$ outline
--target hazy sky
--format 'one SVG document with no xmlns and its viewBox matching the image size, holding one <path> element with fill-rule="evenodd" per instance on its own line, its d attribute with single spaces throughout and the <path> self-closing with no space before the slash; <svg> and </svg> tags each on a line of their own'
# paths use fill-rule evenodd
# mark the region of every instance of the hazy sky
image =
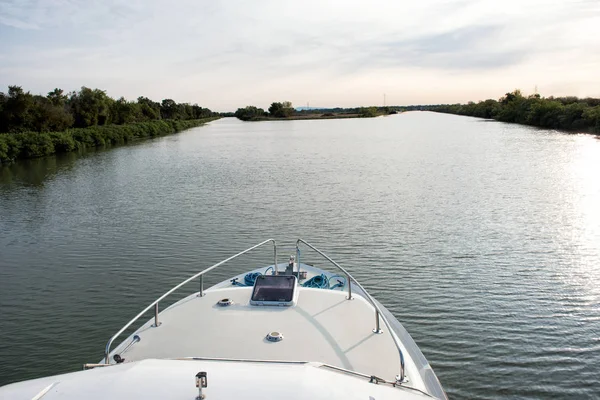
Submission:
<svg viewBox="0 0 600 400">
<path fill-rule="evenodd" d="M 84 86 L 105 89 L 110 96 L 132 99 L 142 95 L 158 100 L 169 97 L 178 102 L 196 103 L 218 111 L 232 110 L 250 104 L 266 107 L 270 102 L 288 100 L 296 105 L 327 106 L 351 106 L 381 104 L 385 92 L 388 104 L 416 104 L 466 101 L 500 97 L 504 92 L 518 88 L 532 94 L 536 85 L 542 95 L 600 96 L 600 0 L 425 0 L 403 1 L 251 0 L 208 1 L 108 0 L 0 0 L 0 91 L 6 91 L 9 84 L 17 84 L 34 93 L 45 93 L 57 86 L 68 91 Z"/>
</svg>

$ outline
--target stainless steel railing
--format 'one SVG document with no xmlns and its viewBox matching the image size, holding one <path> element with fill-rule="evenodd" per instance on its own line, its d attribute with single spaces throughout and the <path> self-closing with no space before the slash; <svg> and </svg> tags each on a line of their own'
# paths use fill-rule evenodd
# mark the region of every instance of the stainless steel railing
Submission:
<svg viewBox="0 0 600 400">
<path fill-rule="evenodd" d="M 278 273 L 277 258 L 277 246 L 275 239 L 269 239 L 260 243 L 234 255 L 196 274 L 182 282 L 165 293 L 149 305 L 126 324 L 115 334 L 110 338 L 105 348 L 105 364 L 110 364 L 110 352 L 113 342 L 117 338 L 137 320 L 154 307 L 154 327 L 160 326 L 159 317 L 159 303 L 171 294 L 194 279 L 199 278 L 200 284 L 200 289 L 197 296 L 203 297 L 204 292 L 204 283 L 203 276 L 214 269 L 236 258 L 268 243 L 273 243 L 274 255 L 274 265 L 275 273 Z M 300 277 L 300 243 L 305 245 L 322 256 L 340 270 L 346 276 L 346 280 L 348 287 L 348 294 L 347 299 L 352 301 L 352 290 L 351 286 L 352 282 L 359 288 L 375 309 L 375 328 L 373 332 L 379 334 L 383 332 L 380 328 L 380 319 L 383 321 L 389 331 L 391 336 L 398 351 L 400 359 L 400 374 L 395 376 L 396 384 L 400 384 L 404 382 L 405 374 L 405 367 L 404 358 L 398 338 L 393 334 L 393 330 L 387 319 L 371 296 L 353 276 L 336 262 L 324 253 L 309 243 L 299 238 L 296 243 L 296 253 L 298 269 L 298 277 Z"/>
<path fill-rule="evenodd" d="M 314 365 L 320 368 L 326 368 L 361 377 L 368 379 L 373 383 L 381 384 L 379 383 L 389 384 L 397 387 L 398 383 L 397 381 L 389 381 L 379 377 L 362 373 L 337 366 L 332 365 L 319 362 L 292 360 L 257 359 L 229 358 L 204 357 L 181 357 L 175 358 L 172 360 L 187 361 L 213 361 L 230 362 L 253 363 L 297 364 L 304 365 L 309 364 Z M 436 398 L 434 396 L 420 389 L 408 386 L 403 386 L 403 388 L 413 390 L 432 398 Z M 104 364 L 84 364 L 84 369 L 91 367 L 104 366 Z"/>
<path fill-rule="evenodd" d="M 136 321 L 153 307 L 154 307 L 154 314 L 155 322 L 153 326 L 158 327 L 160 324 L 158 317 L 159 313 L 159 302 L 183 286 L 196 278 L 200 277 L 200 287 L 199 296 L 203 296 L 204 291 L 203 286 L 203 276 L 214 269 L 240 256 L 266 244 L 272 242 L 274 251 L 274 264 L 275 272 L 278 273 L 277 258 L 277 247 L 275 239 L 269 239 L 260 243 L 234 255 L 198 273 L 182 282 L 165 293 L 149 305 L 125 325 L 114 335 L 109 340 L 105 348 L 105 364 L 110 364 L 110 350 L 114 340 L 118 337 Z"/>
<path fill-rule="evenodd" d="M 345 274 L 347 280 L 348 290 L 348 300 L 352 300 L 351 282 L 353 282 L 363 293 L 375 309 L 375 316 L 376 324 L 373 332 L 378 334 L 383 332 L 380 328 L 380 319 L 383 320 L 395 344 L 399 354 L 400 362 L 400 374 L 395 377 L 397 385 L 404 382 L 405 374 L 405 365 L 403 353 L 400 344 L 399 339 L 393 334 L 393 330 L 386 317 L 384 316 L 379 307 L 371 296 L 354 277 L 336 262 L 324 253 L 309 243 L 299 238 L 296 243 L 296 254 L 298 266 L 298 276 L 300 276 L 300 250 L 299 245 L 302 243 L 325 258 Z"/>
</svg>

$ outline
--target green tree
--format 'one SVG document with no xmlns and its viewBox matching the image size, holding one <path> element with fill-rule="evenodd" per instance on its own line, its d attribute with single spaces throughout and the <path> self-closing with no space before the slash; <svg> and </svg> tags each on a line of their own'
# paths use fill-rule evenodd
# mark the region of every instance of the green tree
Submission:
<svg viewBox="0 0 600 400">
<path fill-rule="evenodd" d="M 282 103 L 278 102 L 273 102 L 269 108 L 268 111 L 270 115 L 274 117 L 278 117 L 280 114 L 283 107 Z"/>
<path fill-rule="evenodd" d="M 31 130 L 33 131 L 40 132 L 63 131 L 73 126 L 74 121 L 73 117 L 67 108 L 65 104 L 61 104 L 61 100 L 55 98 L 51 100 L 46 97 L 40 96 L 34 96 L 33 125 Z"/>
<path fill-rule="evenodd" d="M 377 107 L 363 107 L 359 109 L 358 112 L 361 117 L 373 117 L 377 116 Z"/>
<path fill-rule="evenodd" d="M 160 110 L 161 106 L 160 103 L 155 102 L 151 100 L 146 97 L 140 96 L 137 100 L 144 120 L 153 120 L 160 119 Z"/>
<path fill-rule="evenodd" d="M 583 115 L 585 111 L 588 107 L 587 104 L 579 102 L 570 103 L 563 107 L 561 114 L 559 117 L 560 127 L 562 129 L 581 129 L 585 128 L 586 124 Z"/>
<path fill-rule="evenodd" d="M 600 133 L 600 105 L 596 106 L 587 108 L 583 113 L 583 117 L 586 122 L 586 125 L 591 127 L 595 132 Z"/>
<path fill-rule="evenodd" d="M 127 101 L 122 97 L 116 101 L 112 102 L 111 113 L 111 122 L 115 124 L 124 124 L 136 122 L 140 122 L 144 119 L 141 107 L 138 103 L 130 102 Z"/>
<path fill-rule="evenodd" d="M 278 118 L 285 118 L 290 116 L 294 114 L 294 109 L 291 102 L 287 101 L 282 102 L 273 102 L 268 109 L 270 116 Z"/>
<path fill-rule="evenodd" d="M 186 120 L 193 119 L 193 108 L 190 104 L 184 103 L 182 103 L 178 105 L 178 113 L 177 118 L 179 119 Z"/>
<path fill-rule="evenodd" d="M 246 121 L 252 120 L 257 118 L 265 116 L 265 112 L 262 108 L 258 108 L 254 106 L 249 106 L 242 108 L 238 108 L 234 114 L 238 119 Z"/>
<path fill-rule="evenodd" d="M 170 99 L 163 99 L 161 103 L 160 112 L 161 118 L 168 119 L 174 119 L 177 117 L 178 111 L 177 103 L 174 100 Z"/>
<path fill-rule="evenodd" d="M 47 94 L 47 98 L 53 105 L 58 106 L 63 106 L 65 105 L 68 98 L 68 96 L 64 94 L 64 93 L 63 89 L 55 88 L 55 89 Z"/>
<path fill-rule="evenodd" d="M 34 98 L 29 92 L 25 92 L 20 86 L 9 86 L 8 95 L 3 97 L 2 113 L 0 116 L 0 131 L 5 132 L 15 132 L 32 130 L 34 126 L 34 117 L 33 113 L 34 109 Z"/>
<path fill-rule="evenodd" d="M 97 89 L 91 89 L 83 86 L 80 91 L 72 93 L 69 101 L 75 122 L 75 127 L 85 127 L 99 125 L 104 125 L 110 122 L 110 110 L 113 100 L 106 95 L 105 91 Z"/>
</svg>

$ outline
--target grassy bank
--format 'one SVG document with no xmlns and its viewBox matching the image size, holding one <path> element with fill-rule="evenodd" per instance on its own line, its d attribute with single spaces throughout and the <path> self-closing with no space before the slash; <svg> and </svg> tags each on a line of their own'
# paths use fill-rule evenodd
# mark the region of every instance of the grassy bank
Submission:
<svg viewBox="0 0 600 400">
<path fill-rule="evenodd" d="M 451 104 L 432 106 L 421 108 L 439 112 L 493 119 L 500 121 L 575 132 L 600 133 L 600 99 L 594 98 L 560 97 L 556 98 L 552 97 L 545 98 L 538 95 L 525 96 L 518 89 L 497 100 L 490 99 L 476 103 L 472 102 L 465 104 Z"/>
<path fill-rule="evenodd" d="M 189 120 L 161 120 L 120 125 L 110 125 L 71 129 L 61 132 L 28 132 L 8 134 L 0 134 L 0 164 L 10 163 L 18 159 L 40 157 L 44 156 L 111 144 L 127 143 L 136 140 L 167 135 L 201 125 L 210 121 L 218 119 L 220 117 L 208 117 L 208 118 Z"/>
<path fill-rule="evenodd" d="M 243 121 L 302 120 L 319 119 L 366 118 L 398 113 L 397 108 L 387 107 L 373 107 L 341 108 L 336 108 L 332 109 L 322 108 L 311 110 L 297 110 L 293 108 L 291 102 L 286 101 L 281 103 L 276 102 L 272 103 L 267 112 L 263 109 L 255 106 L 247 106 L 243 108 L 238 108 L 234 114 L 235 117 Z"/>
</svg>

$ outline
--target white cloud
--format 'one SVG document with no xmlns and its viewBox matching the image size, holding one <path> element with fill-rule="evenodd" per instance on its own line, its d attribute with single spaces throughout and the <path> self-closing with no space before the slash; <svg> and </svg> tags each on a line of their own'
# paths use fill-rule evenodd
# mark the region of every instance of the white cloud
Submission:
<svg viewBox="0 0 600 400">
<path fill-rule="evenodd" d="M 178 101 L 196 102 L 216 110 L 231 110 L 247 104 L 266 106 L 270 101 L 287 99 L 300 104 L 310 101 L 312 105 L 334 106 L 366 105 L 380 102 L 384 91 L 390 101 L 400 104 L 465 101 L 498 96 L 518 86 L 529 92 L 537 84 L 543 94 L 571 94 L 600 96 L 600 86 L 594 74 L 600 67 L 600 4 L 596 1 L 508 0 L 500 2 L 495 0 L 349 1 L 186 1 L 136 1 L 0 0 L 0 35 L 9 37 L 0 46 L 4 59 L 0 71 L 0 85 L 19 84 L 34 92 L 45 92 L 57 86 L 70 91 L 83 85 L 107 89 L 110 95 L 131 98 L 144 95 L 157 99 L 170 97 Z"/>
</svg>

